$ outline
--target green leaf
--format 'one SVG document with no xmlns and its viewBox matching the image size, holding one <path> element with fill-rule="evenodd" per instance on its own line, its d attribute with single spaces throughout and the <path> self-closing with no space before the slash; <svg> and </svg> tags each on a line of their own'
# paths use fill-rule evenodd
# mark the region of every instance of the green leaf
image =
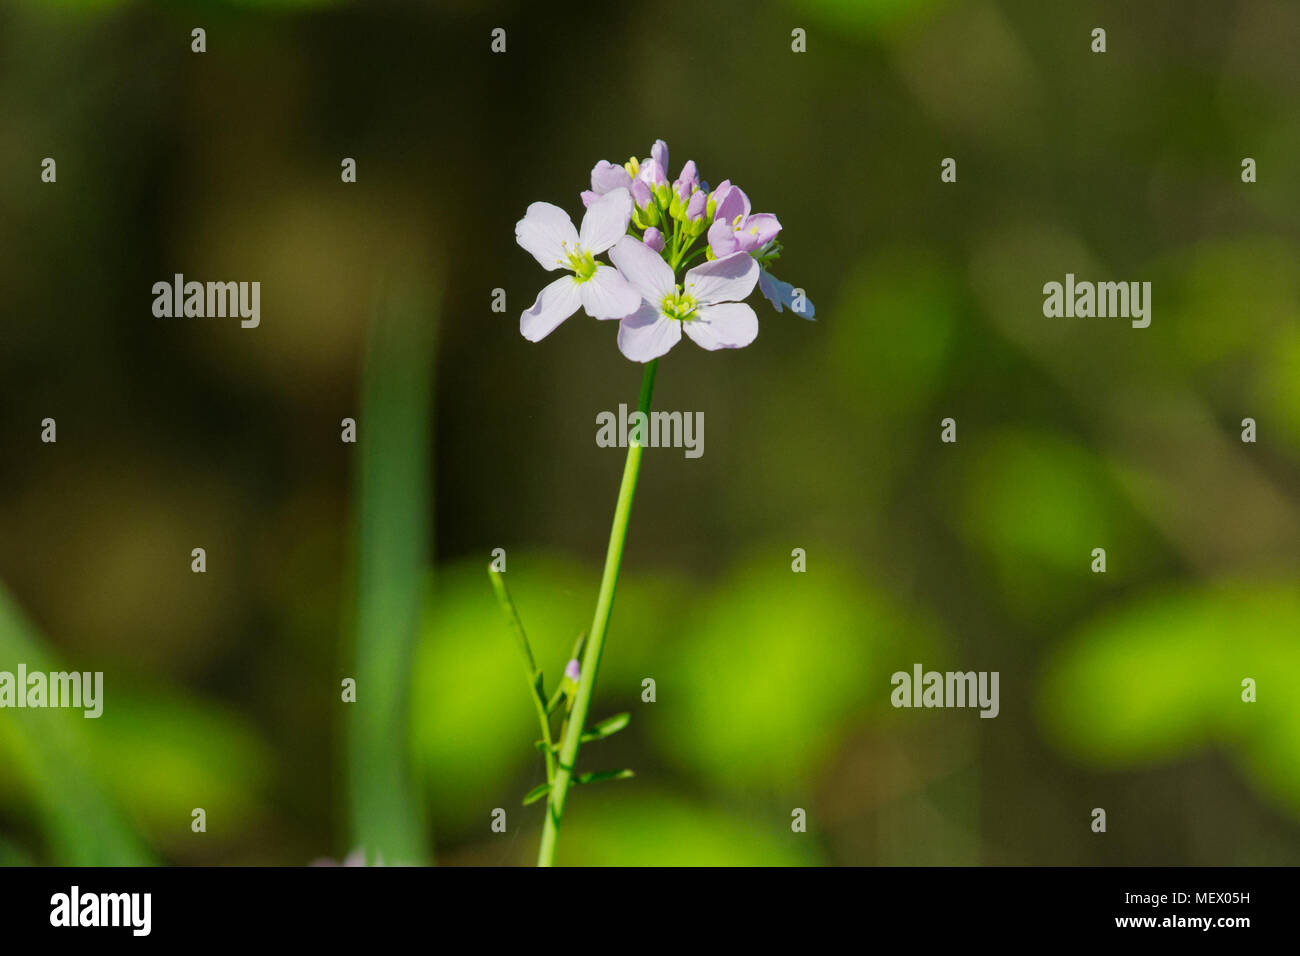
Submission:
<svg viewBox="0 0 1300 956">
<path fill-rule="evenodd" d="M 0 724 L 0 777 L 15 781 L 31 797 L 36 822 L 52 860 L 62 865 L 89 866 L 148 865 L 153 860 L 117 803 L 110 796 L 96 767 L 83 716 L 77 711 L 20 710 L 12 710 Z M 48 645 L 7 591 L 0 585 L 0 670 L 12 671 L 23 661 L 33 671 L 50 671 L 59 666 Z M 0 857 L 14 855 L 5 848 Z"/>
<path fill-rule="evenodd" d="M 525 806 L 535 802 L 543 797 L 548 796 L 551 788 L 551 783 L 542 783 L 535 787 L 526 794 L 522 802 Z"/>
<path fill-rule="evenodd" d="M 632 778 L 636 775 L 630 768 L 616 771 L 600 771 L 581 774 L 574 778 L 574 782 L 578 784 L 585 784 Z"/>
<path fill-rule="evenodd" d="M 427 862 L 429 837 L 422 800 L 407 771 L 406 741 L 410 723 L 408 687 L 423 608 L 431 535 L 430 489 L 432 466 L 429 438 L 432 402 L 437 290 L 396 280 L 386 286 L 370 330 L 361 383 L 364 436 L 358 446 L 358 490 L 355 496 L 358 550 L 353 670 L 357 685 L 372 695 L 364 707 L 347 707 L 347 766 L 350 843 L 393 864 Z"/>
<path fill-rule="evenodd" d="M 602 739 L 611 736 L 626 727 L 630 721 L 630 713 L 624 712 L 597 723 L 581 736 L 581 742 L 585 743 Z"/>
</svg>

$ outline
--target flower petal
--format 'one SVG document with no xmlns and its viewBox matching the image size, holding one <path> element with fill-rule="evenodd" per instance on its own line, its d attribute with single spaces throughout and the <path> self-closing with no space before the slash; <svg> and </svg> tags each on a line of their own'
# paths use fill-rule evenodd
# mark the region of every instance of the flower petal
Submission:
<svg viewBox="0 0 1300 956">
<path fill-rule="evenodd" d="M 642 297 L 657 305 L 665 296 L 674 291 L 674 272 L 661 257 L 642 242 L 631 236 L 627 236 L 619 241 L 609 252 L 609 258 L 628 282 L 637 290 Z"/>
<path fill-rule="evenodd" d="M 749 199 L 741 189 L 727 182 L 724 187 L 720 185 L 715 208 L 715 220 L 721 220 L 728 223 L 734 223 L 738 216 L 743 219 L 749 216 L 751 207 Z"/>
<path fill-rule="evenodd" d="M 754 341 L 758 332 L 758 321 L 753 309 L 744 303 L 728 302 L 704 307 L 697 310 L 694 319 L 682 323 L 686 334 L 702 347 L 708 350 L 745 347 Z"/>
<path fill-rule="evenodd" d="M 813 303 L 805 297 L 797 304 L 795 300 L 795 288 L 791 284 L 778 279 L 765 269 L 760 271 L 759 286 L 762 293 L 775 308 L 778 313 L 783 311 L 783 305 L 808 320 L 813 320 L 815 315 Z"/>
<path fill-rule="evenodd" d="M 620 187 L 608 192 L 592 203 L 585 213 L 580 230 L 580 243 L 586 252 L 596 255 L 605 251 L 626 234 L 632 213 L 632 199 L 628 190 Z"/>
<path fill-rule="evenodd" d="M 560 324 L 577 310 L 581 304 L 578 289 L 578 284 L 572 275 L 566 275 L 552 282 L 543 288 L 533 306 L 521 314 L 520 327 L 521 334 L 530 341 L 536 342 L 547 336 Z"/>
<path fill-rule="evenodd" d="M 591 171 L 591 190 L 600 196 L 617 188 L 629 188 L 633 179 L 625 167 L 602 160 Z"/>
<path fill-rule="evenodd" d="M 612 266 L 598 265 L 595 275 L 587 281 L 578 283 L 579 296 L 586 313 L 596 319 L 620 319 L 635 312 L 642 302 L 641 294 Z"/>
<path fill-rule="evenodd" d="M 758 279 L 759 267 L 753 258 L 746 252 L 736 252 L 721 258 L 700 264 L 687 272 L 684 284 L 684 292 L 692 297 L 701 305 L 744 300 L 752 291 Z"/>
<path fill-rule="evenodd" d="M 716 220 L 709 228 L 707 235 L 709 246 L 715 258 L 722 258 L 738 250 L 736 235 L 730 224 L 721 220 Z"/>
<path fill-rule="evenodd" d="M 544 202 L 535 202 L 529 205 L 525 217 L 517 222 L 515 231 L 518 244 L 531 254 L 546 269 L 552 271 L 567 264 L 567 255 L 564 248 L 566 243 L 571 247 L 578 242 L 578 234 L 568 214 L 557 206 Z"/>
<path fill-rule="evenodd" d="M 619 350 L 629 359 L 645 363 L 666 354 L 681 338 L 683 323 L 665 316 L 656 308 L 646 303 L 635 313 L 620 322 L 618 337 Z"/>
<path fill-rule="evenodd" d="M 759 248 L 776 238 L 782 227 L 774 214 L 758 214 L 749 216 L 742 224 L 736 237 L 740 248 L 748 252 Z"/>
</svg>

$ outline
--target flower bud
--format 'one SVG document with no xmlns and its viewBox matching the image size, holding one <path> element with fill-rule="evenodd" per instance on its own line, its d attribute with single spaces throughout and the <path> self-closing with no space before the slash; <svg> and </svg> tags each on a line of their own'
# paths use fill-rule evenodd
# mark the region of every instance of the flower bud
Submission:
<svg viewBox="0 0 1300 956">
<path fill-rule="evenodd" d="M 653 198 L 650 187 L 643 179 L 638 178 L 633 180 L 630 190 L 633 199 L 636 206 L 643 209 L 651 205 Z"/>
<path fill-rule="evenodd" d="M 699 180 L 696 164 L 692 161 L 688 161 L 683 168 L 673 185 L 685 199 L 698 186 Z"/>
<path fill-rule="evenodd" d="M 661 139 L 657 139 L 651 149 L 652 157 L 658 164 L 662 170 L 666 173 L 669 162 L 669 151 L 666 143 Z"/>
<path fill-rule="evenodd" d="M 705 193 L 701 191 L 696 191 L 690 196 L 686 211 L 686 218 L 693 221 L 698 219 L 702 221 L 706 213 L 706 209 L 708 200 Z"/>
<path fill-rule="evenodd" d="M 665 239 L 661 231 L 653 226 L 645 230 L 642 241 L 648 247 L 656 252 L 662 252 L 665 247 Z"/>
</svg>

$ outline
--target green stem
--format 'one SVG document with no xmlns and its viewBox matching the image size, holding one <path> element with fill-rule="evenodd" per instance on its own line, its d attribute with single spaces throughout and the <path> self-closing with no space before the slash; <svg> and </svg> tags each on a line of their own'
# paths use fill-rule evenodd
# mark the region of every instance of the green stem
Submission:
<svg viewBox="0 0 1300 956">
<path fill-rule="evenodd" d="M 541 676 L 521 621 L 506 586 L 502 574 L 489 567 L 489 577 L 499 602 L 511 626 L 522 655 L 530 692 L 538 718 L 543 742 L 548 783 L 553 782 L 555 773 L 555 761 L 549 716 L 549 706 L 544 697 Z"/>
<path fill-rule="evenodd" d="M 557 768 L 547 805 L 547 811 L 538 859 L 538 866 L 554 866 L 559 830 L 587 716 L 612 610 L 643 448 L 639 443 L 631 443 L 629 447 L 613 520 L 601 584 L 592 625 L 581 662 L 581 671 L 571 713 L 561 743 Z M 657 358 L 645 367 L 637 410 L 648 416 L 657 368 Z"/>
</svg>

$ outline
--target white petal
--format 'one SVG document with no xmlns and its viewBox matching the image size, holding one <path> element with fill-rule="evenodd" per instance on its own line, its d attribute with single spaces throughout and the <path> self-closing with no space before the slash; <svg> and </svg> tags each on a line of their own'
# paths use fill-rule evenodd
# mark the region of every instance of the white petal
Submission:
<svg viewBox="0 0 1300 956">
<path fill-rule="evenodd" d="M 618 344 L 621 352 L 629 359 L 643 363 L 659 357 L 668 352 L 681 338 L 682 322 L 664 316 L 659 310 L 646 303 L 638 311 L 620 322 Z"/>
<path fill-rule="evenodd" d="M 615 268 L 603 264 L 598 266 L 595 275 L 587 281 L 577 284 L 582 305 L 590 316 L 597 319 L 620 319 L 635 312 L 643 300 L 641 296 Z"/>
<path fill-rule="evenodd" d="M 634 237 L 629 236 L 620 240 L 609 252 L 609 257 L 620 272 L 644 298 L 657 306 L 665 296 L 674 290 L 674 278 L 672 270 L 659 254 L 655 252 Z"/>
<path fill-rule="evenodd" d="M 721 258 L 703 263 L 687 272 L 683 290 L 702 305 L 743 300 L 752 292 L 758 280 L 759 267 L 751 256 L 744 252 L 736 252 Z"/>
<path fill-rule="evenodd" d="M 631 217 L 633 202 L 629 191 L 624 188 L 616 188 L 606 193 L 588 207 L 580 228 L 580 241 L 583 249 L 593 255 L 597 255 L 607 250 L 626 234 Z"/>
<path fill-rule="evenodd" d="M 602 195 L 614 189 L 620 188 L 630 188 L 632 178 L 625 167 L 602 160 L 598 162 L 591 172 L 591 191 L 598 195 Z"/>
<path fill-rule="evenodd" d="M 535 342 L 545 337 L 579 308 L 580 300 L 577 283 L 573 276 L 567 275 L 552 282 L 543 288 L 533 306 L 521 314 L 520 331 L 527 340 Z"/>
<path fill-rule="evenodd" d="M 517 222 L 515 231 L 518 244 L 535 257 L 544 269 L 551 270 L 567 265 L 566 243 L 571 248 L 578 243 L 578 234 L 568 214 L 553 204 L 542 202 L 535 202 L 529 205 L 525 217 Z"/>
<path fill-rule="evenodd" d="M 708 350 L 744 347 L 753 342 L 758 332 L 758 323 L 754 310 L 744 303 L 729 302 L 700 308 L 695 312 L 695 318 L 684 323 L 685 331 L 698 345 Z"/>
</svg>

